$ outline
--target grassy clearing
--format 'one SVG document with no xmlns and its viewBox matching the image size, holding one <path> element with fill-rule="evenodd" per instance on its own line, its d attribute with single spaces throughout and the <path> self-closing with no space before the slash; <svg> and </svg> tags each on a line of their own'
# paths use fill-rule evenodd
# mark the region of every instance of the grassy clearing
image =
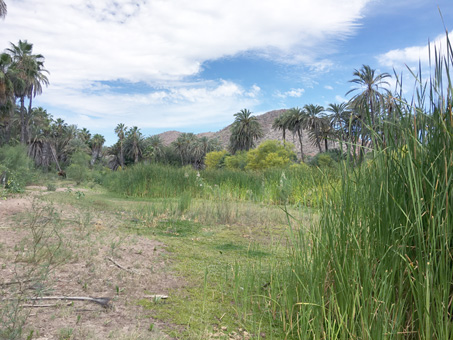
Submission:
<svg viewBox="0 0 453 340">
<path fill-rule="evenodd" d="M 173 324 L 166 330 L 171 336 L 187 339 L 220 339 L 224 338 L 247 339 L 253 336 L 238 317 L 238 311 L 234 304 L 238 272 L 244 263 L 266 266 L 277 258 L 284 259 L 286 255 L 285 250 L 289 237 L 286 214 L 281 207 L 250 202 L 229 202 L 211 201 L 193 198 L 184 193 L 180 197 L 164 199 L 156 198 L 128 198 L 113 195 L 100 187 L 96 191 L 80 188 L 84 194 L 81 198 L 76 195 L 77 189 L 73 188 L 65 191 L 50 192 L 44 196 L 45 200 L 56 202 L 63 206 L 71 206 L 91 214 L 90 219 L 103 224 L 104 228 L 115 228 L 116 232 L 120 232 L 118 242 L 124 237 L 150 238 L 165 244 L 167 267 L 158 269 L 162 273 L 174 276 L 184 283 L 182 288 L 176 288 L 169 292 L 170 300 L 161 300 L 137 299 L 134 303 L 148 310 L 148 315 L 155 319 Z M 311 218 L 311 210 L 304 208 L 292 208 L 291 212 L 304 226 Z M 269 336 L 272 332 L 277 339 L 282 334 L 278 329 L 274 330 L 264 327 L 259 333 Z M 108 245 L 113 253 L 122 248 L 121 242 L 114 245 L 111 241 Z"/>
</svg>

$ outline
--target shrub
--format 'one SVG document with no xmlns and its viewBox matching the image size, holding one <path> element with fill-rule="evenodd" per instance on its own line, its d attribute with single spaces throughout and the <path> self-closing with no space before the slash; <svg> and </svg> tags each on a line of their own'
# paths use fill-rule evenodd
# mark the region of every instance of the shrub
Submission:
<svg viewBox="0 0 453 340">
<path fill-rule="evenodd" d="M 250 150 L 247 154 L 247 164 L 246 168 L 256 170 L 262 170 L 275 167 L 285 167 L 289 165 L 296 160 L 296 155 L 294 151 L 294 145 L 289 143 L 282 143 L 276 140 L 269 140 L 260 144 L 256 149 Z"/>
<path fill-rule="evenodd" d="M 11 192 L 21 192 L 31 177 L 31 162 L 27 155 L 27 151 L 25 147 L 21 145 L 16 146 L 5 146 L 0 149 L 0 182 L 4 188 Z"/>
<path fill-rule="evenodd" d="M 206 154 L 205 159 L 205 164 L 207 169 L 223 168 L 225 165 L 225 159 L 228 154 L 229 153 L 225 150 L 221 150 L 223 151 L 213 151 Z"/>
<path fill-rule="evenodd" d="M 83 152 L 77 152 L 72 155 L 71 160 L 71 165 L 67 169 L 67 176 L 71 179 L 75 180 L 78 185 L 89 178 L 89 166 L 90 156 Z"/>
<path fill-rule="evenodd" d="M 247 164 L 247 152 L 243 151 L 242 152 L 238 152 L 234 155 L 228 156 L 226 156 L 224 161 L 226 168 L 231 170 L 238 169 L 243 170 L 246 168 Z"/>
</svg>

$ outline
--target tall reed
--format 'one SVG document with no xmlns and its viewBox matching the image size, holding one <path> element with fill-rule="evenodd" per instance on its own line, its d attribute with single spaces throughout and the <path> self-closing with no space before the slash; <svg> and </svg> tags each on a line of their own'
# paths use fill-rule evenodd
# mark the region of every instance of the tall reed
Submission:
<svg viewBox="0 0 453 340">
<path fill-rule="evenodd" d="M 247 267 L 237 270 L 237 287 L 247 287 L 245 295 L 238 289 L 234 294 L 245 323 L 256 333 L 268 325 L 269 338 L 309 339 L 453 339 L 453 185 L 452 177 L 453 161 L 453 132 L 451 68 L 453 64 L 453 53 L 447 36 L 448 55 L 441 56 L 436 52 L 434 56 L 433 75 L 426 83 L 421 80 L 421 72 L 416 76 L 419 87 L 411 104 L 400 98 L 392 116 L 386 116 L 378 130 L 374 131 L 373 150 L 371 160 L 354 169 L 344 164 L 341 185 L 323 203 L 319 224 L 313 225 L 309 232 L 293 233 L 287 260 L 274 263 L 266 268 Z"/>
</svg>

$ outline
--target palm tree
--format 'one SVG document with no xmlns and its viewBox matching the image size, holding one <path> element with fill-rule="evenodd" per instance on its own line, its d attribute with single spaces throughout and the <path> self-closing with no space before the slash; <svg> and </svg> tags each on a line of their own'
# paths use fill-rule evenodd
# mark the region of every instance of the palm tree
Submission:
<svg viewBox="0 0 453 340">
<path fill-rule="evenodd" d="M 92 157 L 90 163 L 91 166 L 93 166 L 95 162 L 99 157 L 100 156 L 105 139 L 102 135 L 98 134 L 95 134 L 91 139 L 89 144 L 90 144 L 92 152 Z"/>
<path fill-rule="evenodd" d="M 286 130 L 289 129 L 288 126 L 288 111 L 286 111 L 286 112 L 275 118 L 274 123 L 273 121 L 272 128 L 275 130 L 281 130 L 282 132 L 283 142 L 286 142 Z"/>
<path fill-rule="evenodd" d="M 230 146 L 229 146 L 232 153 L 243 150 L 247 151 L 254 147 L 255 141 L 263 136 L 263 132 L 260 124 L 255 116 L 251 116 L 252 112 L 247 109 L 243 109 L 234 115 L 235 119 L 231 127 Z"/>
<path fill-rule="evenodd" d="M 381 87 L 384 85 L 389 85 L 389 83 L 384 79 L 392 77 L 388 73 L 376 74 L 376 71 L 367 65 L 363 65 L 360 70 L 355 70 L 353 74 L 356 78 L 349 81 L 360 86 L 352 89 L 345 94 L 347 95 L 358 90 L 360 92 L 351 98 L 350 103 L 355 107 L 363 111 L 369 116 L 371 123 L 371 127 L 374 128 L 375 126 L 376 115 L 380 106 L 383 102 L 385 96 L 379 91 L 383 91 L 389 94 L 389 90 Z"/>
<path fill-rule="evenodd" d="M 124 168 L 124 150 L 123 145 L 125 137 L 125 132 L 127 128 L 123 123 L 121 123 L 116 126 L 115 131 L 119 139 L 120 147 L 120 162 L 121 168 L 125 169 Z"/>
<path fill-rule="evenodd" d="M 318 148 L 320 153 L 322 152 L 320 140 L 321 140 L 320 133 L 323 122 L 322 117 L 318 116 L 324 111 L 324 108 L 319 105 L 309 104 L 304 106 L 304 110 L 306 111 L 307 115 L 306 125 L 310 130 L 313 137 L 312 139 L 314 143 Z"/>
<path fill-rule="evenodd" d="M 348 123 L 349 119 L 350 110 L 348 108 L 348 103 L 343 102 L 339 104 L 334 103 L 329 104 L 326 110 L 332 113 L 330 116 L 330 122 L 331 126 L 339 132 L 340 139 L 344 141 L 344 126 Z"/>
<path fill-rule="evenodd" d="M 78 129 L 77 136 L 78 138 L 87 145 L 88 145 L 91 138 L 91 134 L 87 128 L 83 128 L 79 130 Z"/>
<path fill-rule="evenodd" d="M 26 138 L 26 121 L 27 119 L 25 109 L 25 97 L 29 97 L 29 108 L 28 113 L 31 114 L 32 104 L 32 98 L 38 94 L 42 93 L 42 84 L 48 85 L 48 80 L 44 73 L 49 73 L 43 68 L 44 58 L 42 55 L 33 55 L 32 53 L 33 45 L 25 41 L 19 40 L 18 45 L 11 43 L 11 47 L 7 51 L 10 55 L 12 59 L 12 63 L 11 67 L 12 71 L 15 95 L 19 98 L 20 102 L 21 135 L 20 137 L 21 143 L 25 144 Z"/>
<path fill-rule="evenodd" d="M 126 133 L 126 141 L 127 145 L 128 155 L 134 158 L 134 163 L 136 164 L 138 163 L 141 156 L 144 148 L 142 135 L 138 127 L 136 126 L 135 126 L 131 128 Z"/>
<path fill-rule="evenodd" d="M 15 109 L 15 104 L 14 85 L 12 80 L 12 76 L 10 67 L 12 63 L 12 60 L 9 54 L 3 53 L 0 56 L 0 126 L 3 130 L 1 134 L 4 143 L 8 143 L 11 137 L 12 122 Z"/>
<path fill-rule="evenodd" d="M 188 164 L 196 160 L 196 154 L 195 156 L 196 148 L 196 144 L 198 140 L 196 136 L 192 133 L 181 133 L 177 138 L 172 144 L 175 150 L 179 154 L 181 161 L 181 165 Z"/>
<path fill-rule="evenodd" d="M 164 146 L 162 140 L 159 135 L 154 135 L 147 138 L 146 138 L 145 142 L 147 146 L 148 152 L 148 157 L 153 159 L 154 163 L 155 162 L 161 157 L 164 155 Z"/>
<path fill-rule="evenodd" d="M 6 3 L 2 0 L 0 0 L 0 16 L 1 18 L 5 18 L 5 17 L 7 13 L 7 7 Z"/>
<path fill-rule="evenodd" d="M 303 144 L 303 130 L 305 129 L 307 120 L 307 115 L 305 111 L 298 107 L 294 107 L 296 108 L 292 108 L 285 114 L 283 123 L 289 130 L 293 132 L 293 134 L 297 133 L 299 141 L 301 154 L 301 159 L 303 163 L 305 161 L 304 157 Z"/>
</svg>

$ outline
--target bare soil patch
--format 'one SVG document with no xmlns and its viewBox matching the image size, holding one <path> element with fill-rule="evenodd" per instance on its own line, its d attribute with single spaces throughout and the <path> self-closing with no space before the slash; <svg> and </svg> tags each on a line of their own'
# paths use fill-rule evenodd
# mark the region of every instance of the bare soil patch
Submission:
<svg viewBox="0 0 453 340">
<path fill-rule="evenodd" d="M 80 211 L 71 206 L 59 205 L 51 206 L 35 197 L 45 188 L 34 188 L 32 192 L 0 201 L 0 279 L 1 307 L 5 307 L 19 290 L 23 299 L 20 304 L 25 312 L 24 334 L 34 333 L 33 339 L 169 339 L 159 330 L 173 326 L 151 319 L 138 303 L 142 299 L 152 300 L 156 303 L 165 303 L 165 300 L 153 299 L 152 295 L 168 295 L 185 284 L 183 280 L 174 276 L 168 269 L 168 255 L 163 244 L 145 237 L 127 234 L 117 228 L 117 217 L 92 211 Z M 109 298 L 108 308 L 86 301 L 31 301 L 24 298 L 37 296 L 43 297 L 50 296 Z M 50 270 L 45 277 L 36 278 L 31 273 L 38 273 L 37 268 L 47 260 Z M 21 281 L 25 277 L 33 280 L 19 284 L 4 285 L 8 283 Z M 42 247 L 36 247 L 35 243 L 40 232 L 44 235 L 40 240 Z M 38 307 L 44 305 L 52 307 Z"/>
</svg>

